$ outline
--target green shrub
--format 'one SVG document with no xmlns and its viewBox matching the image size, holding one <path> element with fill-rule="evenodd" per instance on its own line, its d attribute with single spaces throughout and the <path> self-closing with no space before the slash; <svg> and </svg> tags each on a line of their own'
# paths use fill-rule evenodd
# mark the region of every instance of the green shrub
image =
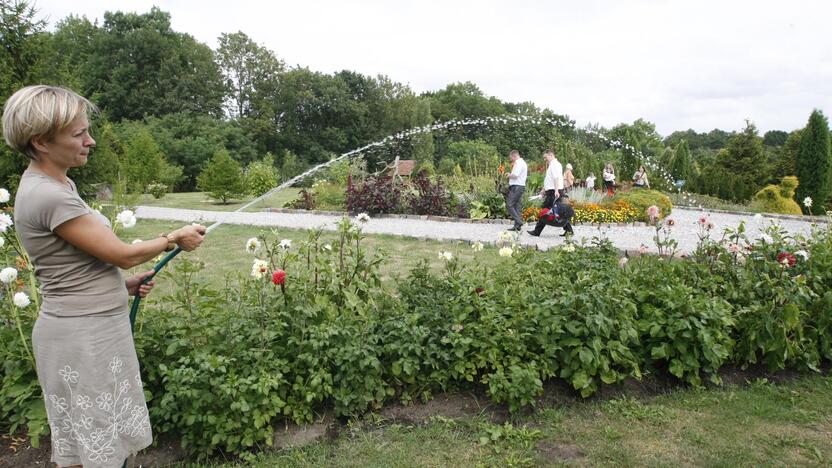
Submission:
<svg viewBox="0 0 832 468">
<path fill-rule="evenodd" d="M 232 158 L 226 150 L 219 150 L 211 159 L 197 179 L 198 188 L 203 191 L 208 192 L 211 197 L 219 201 L 223 204 L 234 198 L 242 196 L 245 190 L 243 178 L 239 163 Z"/>
<path fill-rule="evenodd" d="M 777 185 L 768 185 L 756 193 L 749 207 L 754 211 L 784 214 L 801 215 L 802 211 L 797 202 L 793 199 L 798 183 L 797 177 L 792 176 L 787 176 L 782 179 L 781 184 Z"/>
<path fill-rule="evenodd" d="M 278 185 L 278 175 L 274 163 L 274 159 L 271 154 L 267 154 L 262 160 L 250 163 L 245 172 L 244 182 L 246 192 L 251 195 L 255 196 L 259 196 L 264 194 Z"/>
<path fill-rule="evenodd" d="M 334 163 L 326 170 L 326 180 L 334 184 L 342 187 L 346 187 L 347 178 L 350 176 L 354 178 L 364 178 L 367 174 L 367 164 L 363 157 L 356 157 L 351 159 L 347 158 Z"/>
<path fill-rule="evenodd" d="M 345 186 L 335 182 L 317 181 L 312 187 L 314 194 L 317 209 L 322 210 L 332 210 L 341 211 L 345 210 L 346 190 Z"/>
<path fill-rule="evenodd" d="M 149 193 L 156 199 L 162 198 L 167 194 L 168 190 L 168 186 L 164 184 L 158 183 L 151 183 L 147 188 Z"/>
<path fill-rule="evenodd" d="M 712 296 L 691 278 L 709 278 L 705 265 L 694 262 L 666 262 L 656 257 L 642 256 L 630 265 L 632 283 L 639 285 L 634 298 L 638 305 L 638 327 L 641 338 L 640 346 L 644 354 L 645 365 L 653 371 L 667 371 L 674 376 L 695 386 L 703 386 L 702 373 L 715 383 L 721 382 L 717 370 L 733 356 L 733 342 L 732 333 L 735 323 L 733 307 L 722 298 Z M 666 278 L 676 278 L 674 282 L 667 282 Z"/>
<path fill-rule="evenodd" d="M 648 221 L 646 211 L 649 206 L 656 205 L 660 210 L 660 217 L 664 218 L 672 213 L 672 205 L 670 199 L 664 194 L 658 191 L 649 189 L 633 189 L 631 190 L 618 192 L 611 200 L 612 204 L 618 201 L 625 201 L 638 212 L 640 221 Z"/>
</svg>

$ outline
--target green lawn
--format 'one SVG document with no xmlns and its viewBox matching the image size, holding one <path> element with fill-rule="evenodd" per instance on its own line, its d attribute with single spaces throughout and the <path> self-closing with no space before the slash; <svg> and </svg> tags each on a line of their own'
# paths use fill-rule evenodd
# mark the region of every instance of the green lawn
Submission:
<svg viewBox="0 0 832 468">
<path fill-rule="evenodd" d="M 255 198 L 248 196 L 240 200 L 235 200 L 227 204 L 219 204 L 213 200 L 204 192 L 167 193 L 162 199 L 156 199 L 148 194 L 141 195 L 136 204 L 141 205 L 217 211 L 233 211 Z M 266 207 L 280 208 L 287 202 L 294 200 L 297 196 L 300 190 L 296 188 L 286 188 L 257 203 L 250 207 L 245 211 L 260 211 Z"/>
<path fill-rule="evenodd" d="M 294 467 L 334 466 L 352 467 L 524 466 L 693 466 L 716 467 L 757 466 L 830 466 L 832 462 L 832 377 L 815 375 L 779 385 L 758 381 L 742 387 L 730 386 L 715 390 L 680 390 L 659 396 L 642 398 L 622 397 L 605 401 L 592 400 L 542 408 L 529 415 L 516 418 L 508 427 L 492 422 L 485 415 L 454 418 L 435 416 L 423 424 L 410 424 L 370 417 L 341 429 L 341 435 L 331 442 L 321 442 L 302 448 L 262 453 L 244 465 L 263 467 L 281 466 Z M 243 466 L 229 463 L 215 466 Z"/>
<path fill-rule="evenodd" d="M 244 251 L 245 242 L 248 238 L 263 234 L 281 239 L 287 238 L 297 243 L 308 238 L 309 231 L 296 229 L 282 228 L 275 231 L 262 227 L 225 224 L 210 232 L 201 248 L 194 252 L 179 254 L 204 262 L 206 267 L 202 274 L 216 286 L 223 285 L 226 274 L 249 274 L 254 257 Z M 391 280 L 395 275 L 403 276 L 422 259 L 428 260 L 436 271 L 442 268 L 444 262 L 438 258 L 438 251 L 450 251 L 458 258 L 462 260 L 473 258 L 474 254 L 469 243 L 428 241 L 390 235 L 368 235 L 363 243 L 367 249 L 385 251 L 388 258 L 380 268 L 386 280 Z M 127 242 L 137 239 L 150 239 L 160 234 L 182 226 L 183 222 L 150 220 L 141 219 L 134 228 L 119 230 L 119 236 Z M 499 257 L 495 248 L 485 246 L 485 250 L 477 255 L 479 262 L 497 262 Z M 325 232 L 323 237 L 326 241 L 334 242 L 336 238 L 335 232 Z M 152 267 L 156 262 L 151 262 L 136 268 L 132 271 L 143 271 Z M 164 293 L 167 287 L 164 282 L 159 283 Z"/>
</svg>

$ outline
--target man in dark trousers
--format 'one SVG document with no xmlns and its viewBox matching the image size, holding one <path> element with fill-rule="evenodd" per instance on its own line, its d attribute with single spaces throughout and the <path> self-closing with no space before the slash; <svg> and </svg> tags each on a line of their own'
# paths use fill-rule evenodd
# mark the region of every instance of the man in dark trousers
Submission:
<svg viewBox="0 0 832 468">
<path fill-rule="evenodd" d="M 514 227 L 508 230 L 515 231 L 520 231 L 523 226 L 523 222 L 521 214 L 522 202 L 522 197 L 525 191 L 525 185 L 527 177 L 527 165 L 517 150 L 512 150 L 509 155 L 512 165 L 511 171 L 505 174 L 509 181 L 509 190 L 506 196 L 506 201 L 507 211 L 514 221 Z"/>
<path fill-rule="evenodd" d="M 564 198 L 560 194 L 560 190 L 563 186 L 562 177 L 562 170 L 559 163 L 555 157 L 553 151 L 547 150 L 544 154 L 544 158 L 549 164 L 546 175 L 544 179 L 544 185 L 541 191 L 544 198 L 543 206 L 544 210 L 548 209 L 545 214 L 541 216 L 536 225 L 534 230 L 527 232 L 533 236 L 539 236 L 546 225 L 551 225 L 564 228 L 564 232 L 562 236 L 572 235 L 574 233 L 570 222 L 574 214 L 574 209 L 569 205 L 564 202 Z"/>
<path fill-rule="evenodd" d="M 560 236 L 570 236 L 575 234 L 571 225 L 571 220 L 575 213 L 573 208 L 562 198 L 558 198 L 549 209 L 544 201 L 544 209 L 533 231 L 527 231 L 531 236 L 540 236 L 544 227 L 548 225 L 557 227 L 561 227 L 565 230 Z"/>
</svg>

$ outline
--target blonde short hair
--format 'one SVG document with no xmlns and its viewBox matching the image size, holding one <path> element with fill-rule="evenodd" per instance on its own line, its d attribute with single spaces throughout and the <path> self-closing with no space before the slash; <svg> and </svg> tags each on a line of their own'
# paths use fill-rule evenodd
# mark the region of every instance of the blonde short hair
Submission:
<svg viewBox="0 0 832 468">
<path fill-rule="evenodd" d="M 66 88 L 43 85 L 26 86 L 14 93 L 5 103 L 2 119 L 3 135 L 8 145 L 32 159 L 36 159 L 37 153 L 31 142 L 33 138 L 43 136 L 50 140 L 60 131 L 80 116 L 97 112 L 97 108 L 87 99 Z"/>
</svg>

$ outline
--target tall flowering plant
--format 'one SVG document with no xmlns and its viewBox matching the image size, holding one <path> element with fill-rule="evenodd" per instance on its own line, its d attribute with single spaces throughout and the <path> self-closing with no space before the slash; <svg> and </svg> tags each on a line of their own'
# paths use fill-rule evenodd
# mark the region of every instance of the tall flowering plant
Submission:
<svg viewBox="0 0 832 468">
<path fill-rule="evenodd" d="M 653 239 L 657 247 L 659 255 L 666 255 L 670 258 L 674 257 L 677 251 L 678 242 L 672 236 L 672 230 L 675 225 L 675 220 L 671 218 L 667 218 L 664 222 L 657 220 L 654 222 L 655 228 L 655 233 Z"/>
<path fill-rule="evenodd" d="M 334 242 L 325 240 L 322 230 L 313 230 L 307 240 L 296 242 L 290 239 L 279 239 L 275 230 L 271 236 L 260 236 L 247 239 L 243 249 L 254 257 L 249 275 L 254 281 L 246 284 L 255 288 L 259 293 L 264 308 L 269 308 L 274 294 L 279 295 L 284 306 L 291 306 L 293 302 L 311 300 L 320 295 L 332 296 L 337 304 L 356 306 L 358 300 L 374 301 L 374 297 L 363 285 L 381 286 L 381 279 L 377 269 L 383 258 L 382 252 L 372 252 L 363 245 L 363 227 L 371 221 L 369 215 L 362 213 L 352 218 L 344 217 L 336 224 L 337 238 Z"/>
<path fill-rule="evenodd" d="M 39 446 L 39 436 L 49 433 L 44 409 L 41 390 L 37 380 L 33 353 L 29 339 L 41 301 L 35 273 L 28 254 L 23 248 L 16 233 L 13 218 L 13 210 L 10 204 L 11 196 L 6 189 L 0 189 L 0 326 L 0 360 L 5 364 L 0 369 L 0 420 L 8 421 L 12 433 L 25 426 L 33 446 Z"/>
</svg>

